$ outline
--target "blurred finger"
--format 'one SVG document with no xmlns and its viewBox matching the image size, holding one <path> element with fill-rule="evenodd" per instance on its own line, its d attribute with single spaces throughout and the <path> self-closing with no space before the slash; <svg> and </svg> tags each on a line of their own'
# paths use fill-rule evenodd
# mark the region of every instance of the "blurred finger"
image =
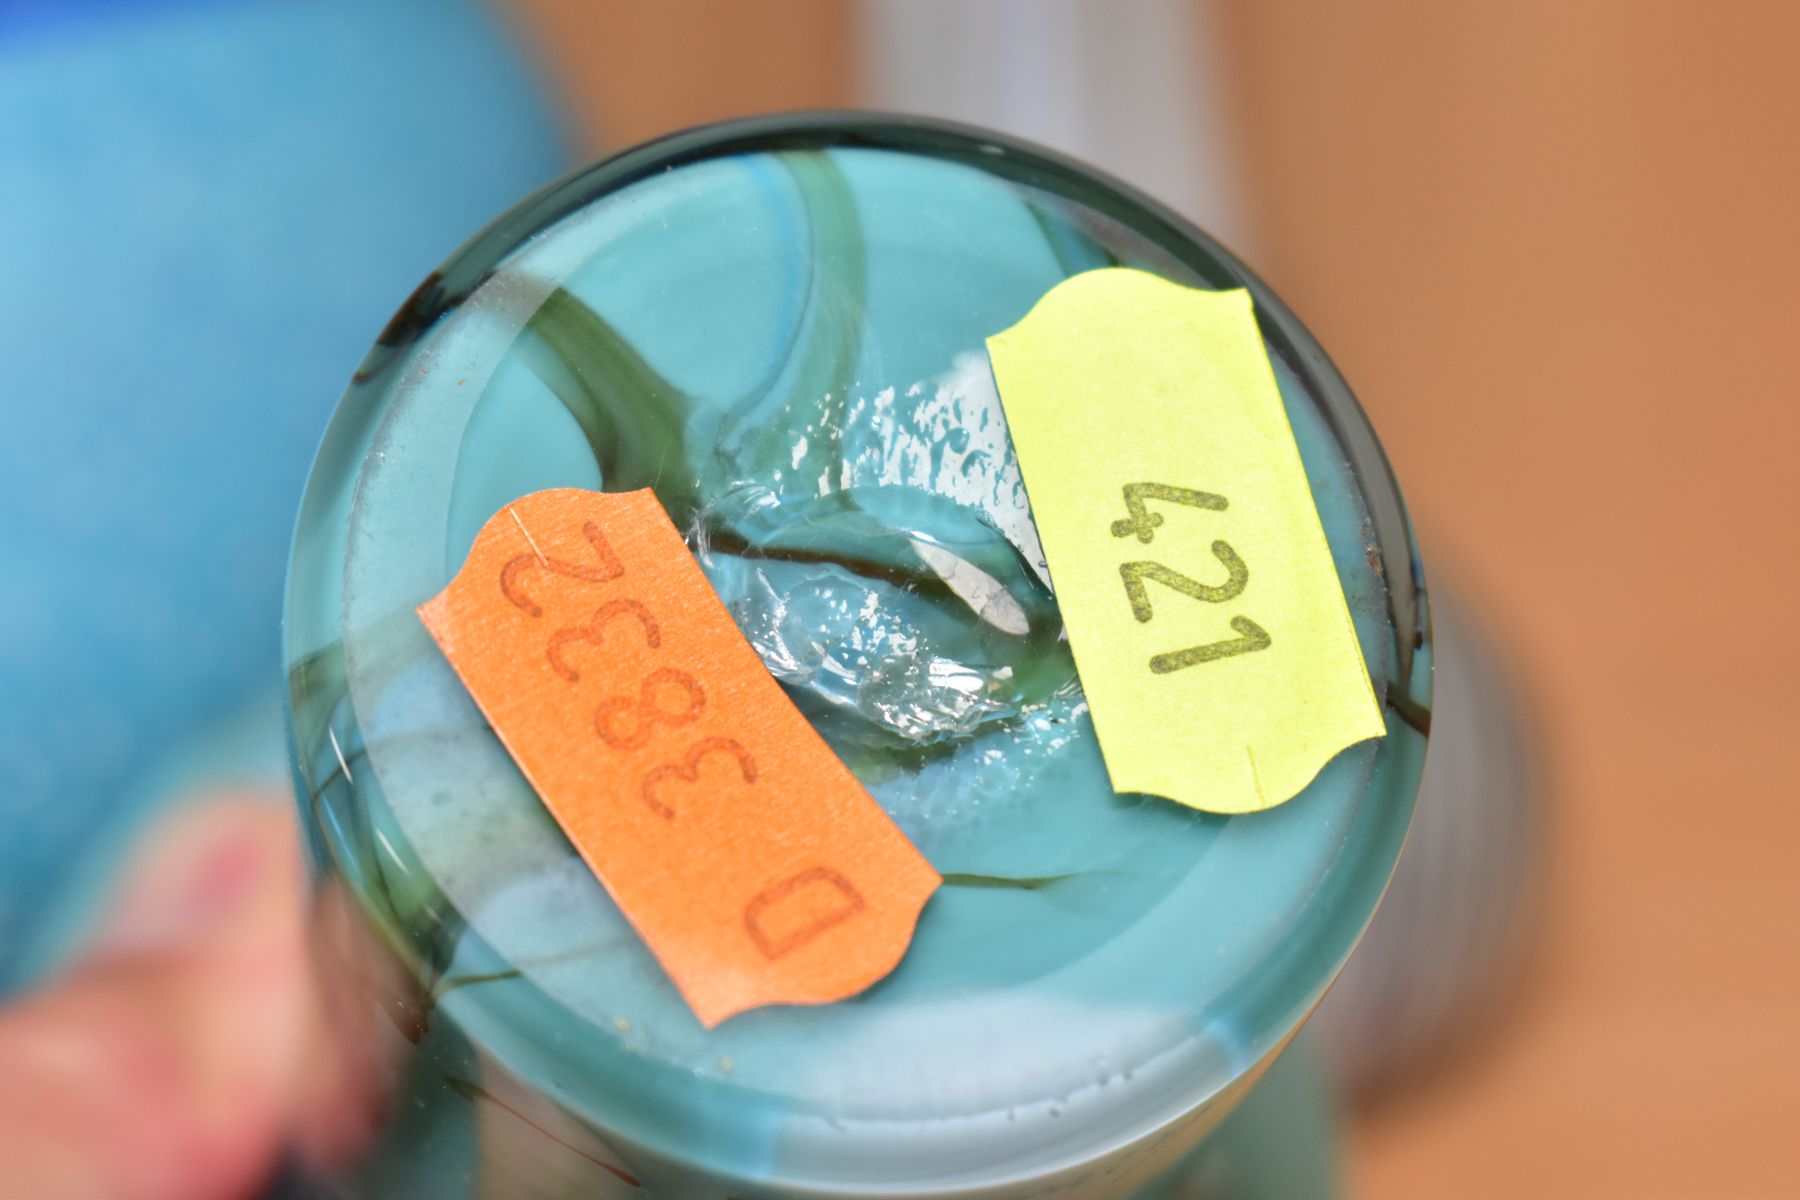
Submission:
<svg viewBox="0 0 1800 1200">
<path fill-rule="evenodd" d="M 284 807 L 251 800 L 220 801 L 185 812 L 156 839 L 130 876 L 112 919 L 89 959 L 60 981 L 0 1012 L 0 1196 L 205 1200 L 254 1194 L 280 1154 L 309 1003 L 301 920 L 302 878 L 293 818 Z"/>
</svg>

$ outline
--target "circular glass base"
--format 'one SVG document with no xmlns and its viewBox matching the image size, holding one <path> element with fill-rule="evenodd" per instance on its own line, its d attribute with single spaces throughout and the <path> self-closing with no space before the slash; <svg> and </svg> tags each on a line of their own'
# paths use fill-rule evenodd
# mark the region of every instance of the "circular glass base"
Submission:
<svg viewBox="0 0 1800 1200">
<path fill-rule="evenodd" d="M 315 467 L 296 535 L 286 632 L 298 774 L 318 858 L 374 932 L 364 943 L 398 962 L 418 1024 L 457 1046 L 431 1068 L 481 1123 L 510 1112 L 556 1144 L 667 1194 L 1028 1195 L 1059 1188 L 1109 1195 L 1162 1171 L 1228 1109 L 1310 1010 L 1354 943 L 1384 886 L 1413 807 L 1430 698 L 1423 592 L 1403 507 L 1365 421 L 1326 358 L 1284 307 L 1224 251 L 1144 198 L 1075 165 L 989 136 L 927 122 L 815 116 L 744 123 L 680 135 L 609 160 L 527 201 L 465 247 L 397 315 L 345 398 Z M 833 1006 L 761 1009 L 704 1030 L 524 781 L 412 611 L 454 575 L 482 523 L 520 494 L 559 486 L 655 490 L 747 639 L 813 725 L 944 878 L 899 969 L 860 997 Z M 1253 816 L 1221 817 L 1109 788 L 983 348 L 1068 275 L 1132 265 L 1194 287 L 1249 287 L 1389 734 L 1343 752 L 1291 803 Z"/>
</svg>

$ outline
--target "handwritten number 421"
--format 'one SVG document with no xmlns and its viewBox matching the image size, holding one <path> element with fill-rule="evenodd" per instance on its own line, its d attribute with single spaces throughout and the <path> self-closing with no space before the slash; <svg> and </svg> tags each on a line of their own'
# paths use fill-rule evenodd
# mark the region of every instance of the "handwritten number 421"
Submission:
<svg viewBox="0 0 1800 1200">
<path fill-rule="evenodd" d="M 1221 584 L 1205 584 L 1159 563 L 1141 560 L 1122 563 L 1119 571 L 1135 619 L 1147 623 L 1154 615 L 1147 584 L 1157 583 L 1189 597 L 1209 603 L 1224 603 L 1241 595 L 1250 581 L 1248 566 L 1227 541 L 1213 540 L 1210 550 L 1228 572 Z M 1140 543 L 1149 544 L 1164 521 L 1163 514 L 1148 511 L 1146 500 L 1156 500 L 1214 511 L 1224 511 L 1228 506 L 1227 498 L 1206 492 L 1156 483 L 1129 483 L 1122 488 L 1128 516 L 1112 523 L 1112 532 L 1118 539 L 1135 535 Z M 1151 672 L 1160 674 L 1268 648 L 1273 640 L 1261 626 L 1246 616 L 1233 617 L 1229 624 L 1238 637 L 1155 655 L 1148 661 Z"/>
</svg>

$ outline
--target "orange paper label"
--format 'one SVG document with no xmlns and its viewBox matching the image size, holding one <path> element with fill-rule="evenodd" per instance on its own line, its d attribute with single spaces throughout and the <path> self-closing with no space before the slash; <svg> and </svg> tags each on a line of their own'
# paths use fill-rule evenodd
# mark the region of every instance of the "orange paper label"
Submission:
<svg viewBox="0 0 1800 1200">
<path fill-rule="evenodd" d="M 749 1008 L 778 1003 L 828 1003 L 856 994 L 892 971 L 909 946 L 918 915 L 941 879 L 791 703 L 743 637 L 651 491 L 608 493 L 556 488 L 520 498 L 487 522 L 450 587 L 419 609 L 422 620 L 536 791 L 707 1027 Z"/>
</svg>

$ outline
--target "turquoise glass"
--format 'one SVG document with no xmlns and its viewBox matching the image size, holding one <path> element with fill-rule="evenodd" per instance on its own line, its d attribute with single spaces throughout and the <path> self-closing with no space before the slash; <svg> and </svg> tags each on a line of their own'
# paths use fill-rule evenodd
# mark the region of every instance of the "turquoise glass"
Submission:
<svg viewBox="0 0 1800 1200">
<path fill-rule="evenodd" d="M 1401 497 L 1366 421 L 1328 359 L 1283 304 L 1218 245 L 1153 202 L 1082 166 L 981 132 L 910 119 L 808 115 L 730 124 L 669 137 L 598 164 L 525 201 L 458 251 L 400 310 L 349 387 L 317 457 L 293 543 L 285 634 L 294 765 L 320 886 L 320 952 L 371 1128 L 333 1146 L 334 1187 L 348 1195 L 960 1197 L 1169 1195 L 1168 1173 L 1244 1095 L 1315 1005 L 1372 914 L 1412 813 L 1428 725 L 1430 649 L 1422 578 Z M 862 996 L 833 1006 L 763 1008 L 704 1030 L 525 783 L 413 613 L 454 575 L 483 522 L 518 495 L 556 486 L 655 490 L 761 659 L 868 790 L 945 877 L 897 971 Z M 1109 789 L 983 349 L 1062 278 L 1110 264 L 1140 267 L 1193 287 L 1249 287 L 1389 732 L 1341 754 L 1290 804 L 1254 816 L 1220 817 Z"/>
</svg>

